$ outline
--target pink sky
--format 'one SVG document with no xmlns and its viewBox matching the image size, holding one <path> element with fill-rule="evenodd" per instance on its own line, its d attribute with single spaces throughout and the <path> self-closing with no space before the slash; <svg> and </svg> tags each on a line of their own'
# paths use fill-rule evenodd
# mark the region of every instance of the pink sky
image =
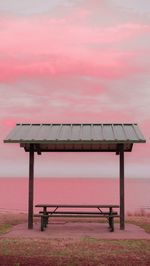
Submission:
<svg viewBox="0 0 150 266">
<path fill-rule="evenodd" d="M 132 154 L 126 154 L 126 177 L 149 177 L 150 169 L 150 151 L 149 134 L 150 112 L 150 83 L 149 79 L 150 71 L 150 2 L 146 0 L 134 0 L 130 1 L 112 0 L 49 0 L 45 1 L 37 0 L 24 1 L 16 0 L 0 1 L 0 86 L 0 136 L 1 140 L 0 149 L 0 159 L 1 167 L 0 176 L 28 176 L 28 155 L 17 145 L 3 144 L 3 140 L 15 123 L 24 122 L 39 123 L 44 122 L 100 122 L 134 122 L 138 123 L 148 143 L 134 145 Z M 45 154 L 41 156 L 36 156 L 36 165 L 35 172 L 36 176 L 106 177 L 118 177 L 118 158 L 113 154 L 70 154 Z M 111 166 L 107 169 L 108 161 Z"/>
</svg>

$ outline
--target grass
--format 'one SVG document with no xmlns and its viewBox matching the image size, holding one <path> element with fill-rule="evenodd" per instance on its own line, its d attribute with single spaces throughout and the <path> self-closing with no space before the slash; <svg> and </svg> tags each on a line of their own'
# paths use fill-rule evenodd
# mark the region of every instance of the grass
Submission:
<svg viewBox="0 0 150 266">
<path fill-rule="evenodd" d="M 12 226 L 9 224 L 3 224 L 1 225 L 0 226 L 0 235 L 8 232 L 8 230 L 9 232 Z"/>
<path fill-rule="evenodd" d="M 132 265 L 138 265 L 142 266 L 149 265 L 150 257 L 150 240 L 103 240 L 92 237 L 82 237 L 79 239 L 73 240 L 68 238 L 52 239 L 47 239 L 9 238 L 5 237 L 5 233 L 12 228 L 13 225 L 19 224 L 25 222 L 28 216 L 21 214 L 15 215 L 11 214 L 0 214 L 0 234 L 4 236 L 0 238 L 0 265 L 7 266 L 27 266 L 25 265 L 50 266 L 82 266 L 117 265 L 129 266 Z M 126 221 L 140 226 L 150 233 L 150 217 L 138 216 L 129 216 Z"/>
<path fill-rule="evenodd" d="M 0 216 L 0 235 L 5 233 L 11 230 L 12 226 L 22 223 L 26 222 L 26 214 L 5 214 L 1 213 Z"/>
<path fill-rule="evenodd" d="M 97 265 L 149 265 L 150 255 L 150 241 L 144 240 L 100 240 L 96 239 L 92 242 L 90 238 L 82 239 L 71 242 L 63 239 L 59 241 L 55 240 L 46 240 L 48 239 L 40 240 L 32 240 L 28 239 L 24 240 L 4 239 L 0 239 L 0 260 L 3 265 L 7 265 L 4 263 L 13 263 L 9 265 L 16 265 L 17 262 L 20 265 L 64 265 L 68 266 Z"/>
<path fill-rule="evenodd" d="M 148 216 L 128 216 L 126 220 L 126 223 L 131 223 L 136 225 L 139 226 L 145 230 L 145 232 L 150 233 L 150 217 Z"/>
</svg>

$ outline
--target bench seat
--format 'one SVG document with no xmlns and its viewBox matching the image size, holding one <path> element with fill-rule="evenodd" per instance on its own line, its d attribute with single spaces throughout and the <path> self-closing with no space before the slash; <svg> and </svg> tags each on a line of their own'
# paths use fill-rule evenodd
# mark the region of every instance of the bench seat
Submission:
<svg viewBox="0 0 150 266">
<path fill-rule="evenodd" d="M 81 213 L 71 212 L 58 212 L 56 213 L 49 213 L 45 215 L 44 213 L 35 214 L 34 217 L 40 217 L 41 219 L 41 231 L 45 231 L 43 230 L 47 227 L 48 221 L 48 220 L 50 217 L 54 217 L 59 218 L 59 217 L 63 218 L 67 217 L 68 218 L 106 218 L 108 219 L 110 232 L 114 232 L 114 218 L 119 217 L 118 213 L 117 212 L 107 213 L 93 212 L 84 213 L 80 212 Z"/>
<path fill-rule="evenodd" d="M 84 211 L 80 212 L 82 211 L 47 211 L 47 214 L 50 216 L 55 216 L 57 214 L 65 214 L 63 215 L 70 214 L 74 214 L 89 215 L 101 215 L 99 216 L 104 215 L 108 215 L 111 213 L 107 212 L 99 212 L 101 211 L 97 212 L 95 212 L 89 211 L 91 212 Z M 112 212 L 113 215 L 117 215 L 119 213 L 115 212 Z M 44 214 L 44 211 L 40 211 L 39 214 Z"/>
</svg>

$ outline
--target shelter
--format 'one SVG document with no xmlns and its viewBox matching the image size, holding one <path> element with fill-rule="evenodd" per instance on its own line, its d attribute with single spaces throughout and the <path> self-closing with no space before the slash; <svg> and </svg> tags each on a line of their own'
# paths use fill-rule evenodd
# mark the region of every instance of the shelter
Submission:
<svg viewBox="0 0 150 266">
<path fill-rule="evenodd" d="M 27 152 L 29 152 L 29 185 L 28 208 L 28 228 L 31 229 L 33 228 L 33 209 L 34 175 L 34 154 L 36 151 L 39 155 L 43 152 L 114 152 L 119 155 L 120 183 L 120 229 L 124 230 L 125 226 L 124 194 L 124 152 L 131 152 L 133 147 L 133 143 L 142 143 L 146 142 L 146 141 L 139 128 L 137 124 L 101 124 L 97 123 L 91 124 L 45 124 L 16 124 L 16 126 L 5 139 L 3 143 L 19 143 L 22 148 Z"/>
</svg>

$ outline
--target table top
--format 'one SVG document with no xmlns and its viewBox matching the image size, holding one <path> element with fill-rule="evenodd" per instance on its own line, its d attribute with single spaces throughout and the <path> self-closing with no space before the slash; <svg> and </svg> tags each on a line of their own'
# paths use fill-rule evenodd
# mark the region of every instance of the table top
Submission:
<svg viewBox="0 0 150 266">
<path fill-rule="evenodd" d="M 57 208 L 55 207 L 62 208 L 117 208 L 121 207 L 118 205 L 108 204 L 104 205 L 98 204 L 82 204 L 84 205 L 76 204 L 38 204 L 34 206 L 37 207 L 42 208 L 46 207 L 53 208 L 53 207 Z"/>
</svg>

